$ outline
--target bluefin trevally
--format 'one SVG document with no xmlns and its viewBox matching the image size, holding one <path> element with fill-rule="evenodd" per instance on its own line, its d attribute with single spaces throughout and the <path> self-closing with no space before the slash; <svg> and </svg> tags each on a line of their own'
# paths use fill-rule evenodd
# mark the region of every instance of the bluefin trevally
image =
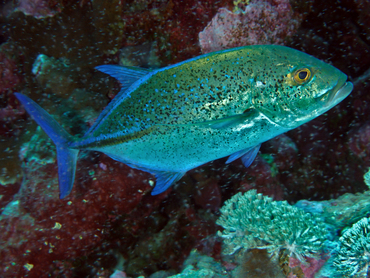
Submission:
<svg viewBox="0 0 370 278">
<path fill-rule="evenodd" d="M 160 194 L 181 178 L 187 171 L 213 160 L 228 156 L 227 164 L 240 157 L 246 168 L 252 163 L 258 152 L 261 143 L 310 121 L 330 109 L 349 95 L 353 88 L 352 83 L 347 81 L 347 76 L 336 68 L 305 53 L 284 46 L 268 45 L 260 45 L 235 48 L 206 54 L 160 69 L 152 70 L 114 65 L 103 65 L 95 68 L 120 80 L 121 90 L 103 111 L 94 124 L 81 139 L 69 134 L 43 109 L 27 96 L 17 93 L 16 95 L 27 111 L 51 138 L 57 147 L 57 152 L 60 198 L 67 196 L 73 188 L 78 150 L 93 150 L 102 152 L 113 158 L 134 168 L 149 172 L 156 176 L 156 184 L 151 195 Z"/>
</svg>

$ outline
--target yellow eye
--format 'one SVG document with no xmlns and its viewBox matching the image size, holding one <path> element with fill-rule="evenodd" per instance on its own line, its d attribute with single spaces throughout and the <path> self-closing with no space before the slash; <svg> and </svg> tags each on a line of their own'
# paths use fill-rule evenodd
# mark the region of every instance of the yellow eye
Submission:
<svg viewBox="0 0 370 278">
<path fill-rule="evenodd" d="M 295 71 L 293 75 L 294 81 L 298 83 L 298 84 L 302 84 L 305 83 L 310 80 L 311 76 L 311 71 L 307 68 L 302 68 L 304 69 L 299 69 Z"/>
</svg>

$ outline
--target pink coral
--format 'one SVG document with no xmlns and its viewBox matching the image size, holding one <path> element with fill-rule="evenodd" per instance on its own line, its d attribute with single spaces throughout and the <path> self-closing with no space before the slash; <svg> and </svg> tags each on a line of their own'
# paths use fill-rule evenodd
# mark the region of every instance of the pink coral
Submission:
<svg viewBox="0 0 370 278">
<path fill-rule="evenodd" d="M 358 128 L 351 131 L 348 141 L 348 144 L 350 151 L 363 161 L 368 162 L 370 161 L 370 123 L 366 123 L 359 128 Z"/>
<path fill-rule="evenodd" d="M 325 258 L 321 259 L 310 258 L 306 258 L 307 265 L 306 265 L 302 263 L 297 259 L 292 257 L 289 258 L 289 268 L 293 268 L 300 267 L 304 275 L 304 277 L 308 278 L 312 278 L 316 276 L 315 275 L 321 268 L 327 260 L 330 257 L 326 256 Z M 294 274 L 290 272 L 288 277 L 293 277 L 295 276 L 290 276 Z"/>
<path fill-rule="evenodd" d="M 3 93 L 2 94 L 7 90 L 9 90 L 13 88 L 18 84 L 20 83 L 20 78 L 18 74 L 17 73 L 17 67 L 16 62 L 9 57 L 4 49 L 7 47 L 3 47 L 0 51 L 0 93 Z"/>
<path fill-rule="evenodd" d="M 53 1 L 45 0 L 20 0 L 18 6 L 16 10 L 23 12 L 24 14 L 33 16 L 36 18 L 42 18 L 54 16 L 58 11 L 59 13 L 61 9 L 58 6 L 58 1 L 52 0 Z"/>
<path fill-rule="evenodd" d="M 285 38 L 294 34 L 300 24 L 300 19 L 293 12 L 288 0 L 267 0 L 263 1 L 253 0 L 246 8 L 244 12 L 231 12 L 225 8 L 221 8 L 216 15 L 204 30 L 199 35 L 199 40 L 202 51 L 204 53 L 246 45 L 267 44 L 283 44 Z"/>
</svg>

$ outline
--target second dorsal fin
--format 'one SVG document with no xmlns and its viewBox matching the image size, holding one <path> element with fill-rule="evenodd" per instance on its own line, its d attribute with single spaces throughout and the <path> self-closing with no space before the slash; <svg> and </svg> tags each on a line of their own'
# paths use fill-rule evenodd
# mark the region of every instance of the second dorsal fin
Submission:
<svg viewBox="0 0 370 278">
<path fill-rule="evenodd" d="M 150 73 L 150 70 L 140 68 L 123 66 L 115 65 L 101 65 L 94 68 L 115 78 L 120 82 L 121 86 L 121 92 L 127 90 L 133 83 L 149 73 Z"/>
<path fill-rule="evenodd" d="M 103 119 L 106 117 L 116 104 L 122 101 L 130 95 L 131 90 L 128 88 L 134 83 L 151 72 L 150 70 L 140 68 L 115 65 L 101 65 L 94 68 L 100 71 L 109 75 L 115 78 L 119 81 L 121 85 L 121 89 L 119 93 L 115 97 L 106 107 L 99 116 L 98 118 L 85 135 L 86 136 L 92 133 Z"/>
</svg>

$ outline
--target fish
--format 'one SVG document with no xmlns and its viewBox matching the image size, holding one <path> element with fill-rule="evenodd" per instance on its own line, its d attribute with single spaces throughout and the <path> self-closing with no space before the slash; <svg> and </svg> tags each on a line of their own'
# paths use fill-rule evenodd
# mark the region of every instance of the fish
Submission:
<svg viewBox="0 0 370 278">
<path fill-rule="evenodd" d="M 273 45 L 253 45 L 224 50 L 206 54 L 172 65 L 155 70 L 115 65 L 98 65 L 96 69 L 115 78 L 120 82 L 121 90 L 117 95 L 106 107 L 83 137 L 79 138 L 69 134 L 55 121 L 53 117 L 30 98 L 20 93 L 14 93 L 25 109 L 49 136 L 57 147 L 57 153 L 60 199 L 64 198 L 71 192 L 74 181 L 79 150 L 99 151 L 133 168 L 148 172 L 156 177 L 156 182 L 151 194 L 156 195 L 166 191 L 171 185 L 180 180 L 187 171 L 217 159 L 228 157 L 226 164 L 240 158 L 245 167 L 250 166 L 258 153 L 261 143 L 297 127 L 323 114 L 348 96 L 353 89 L 353 85 L 344 73 L 333 66 L 305 53 L 285 46 Z"/>
</svg>

